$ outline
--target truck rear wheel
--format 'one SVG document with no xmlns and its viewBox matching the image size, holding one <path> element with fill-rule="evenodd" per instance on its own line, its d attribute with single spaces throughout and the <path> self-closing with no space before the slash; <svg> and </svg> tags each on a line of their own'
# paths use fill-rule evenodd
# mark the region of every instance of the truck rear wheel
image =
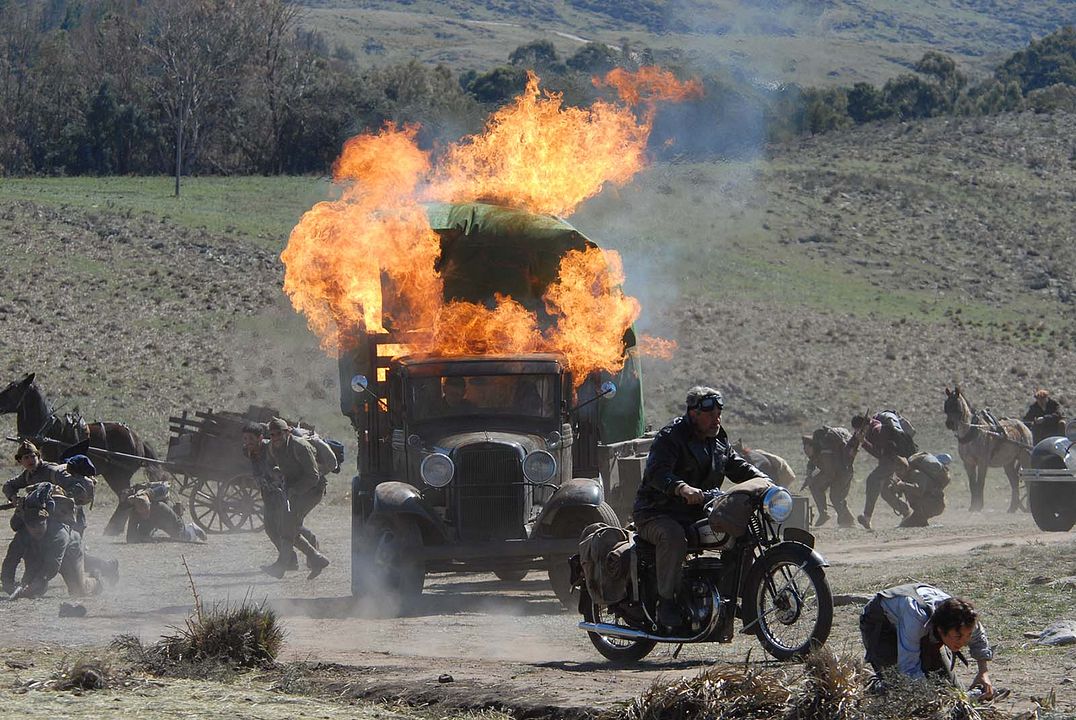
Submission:
<svg viewBox="0 0 1076 720">
<path fill-rule="evenodd" d="M 597 508 L 591 507 L 574 508 L 562 511 L 563 515 L 558 515 L 553 524 L 552 537 L 579 539 L 584 528 L 594 522 L 600 522 L 619 527 L 620 521 L 611 506 L 603 501 Z M 550 566 L 548 572 L 550 583 L 555 594 L 565 608 L 570 611 L 576 611 L 579 604 L 578 592 L 573 590 L 571 583 L 571 572 L 567 556 L 549 557 Z"/>
</svg>

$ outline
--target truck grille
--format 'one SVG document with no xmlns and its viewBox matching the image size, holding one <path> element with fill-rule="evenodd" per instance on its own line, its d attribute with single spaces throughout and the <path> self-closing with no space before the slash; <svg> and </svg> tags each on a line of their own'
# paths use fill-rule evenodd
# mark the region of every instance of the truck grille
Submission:
<svg viewBox="0 0 1076 720">
<path fill-rule="evenodd" d="M 456 522 L 461 540 L 494 540 L 526 537 L 524 525 L 527 518 L 526 496 L 519 453 L 514 449 L 500 445 L 485 444 L 468 447 L 457 452 L 457 471 L 454 485 L 454 505 Z"/>
</svg>

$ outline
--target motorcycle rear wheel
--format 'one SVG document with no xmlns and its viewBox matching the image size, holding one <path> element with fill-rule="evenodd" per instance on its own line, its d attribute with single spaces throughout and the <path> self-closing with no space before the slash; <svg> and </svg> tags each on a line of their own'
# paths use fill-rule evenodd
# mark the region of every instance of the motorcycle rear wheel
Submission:
<svg viewBox="0 0 1076 720">
<path fill-rule="evenodd" d="M 765 651 L 780 661 L 804 656 L 810 650 L 825 643 L 831 631 L 833 618 L 833 597 L 822 567 L 809 564 L 807 554 L 789 550 L 778 550 L 765 557 L 752 568 L 744 588 L 744 622 L 753 630 Z"/>
<path fill-rule="evenodd" d="M 620 664 L 629 664 L 639 661 L 651 652 L 655 647 L 657 642 L 653 640 L 632 640 L 621 638 L 605 636 L 595 632 L 588 632 L 589 639 L 600 654 L 612 662 Z M 581 601 L 584 621 L 592 623 L 615 622 L 614 618 L 602 607 L 592 602 L 585 588 L 583 588 Z"/>
</svg>

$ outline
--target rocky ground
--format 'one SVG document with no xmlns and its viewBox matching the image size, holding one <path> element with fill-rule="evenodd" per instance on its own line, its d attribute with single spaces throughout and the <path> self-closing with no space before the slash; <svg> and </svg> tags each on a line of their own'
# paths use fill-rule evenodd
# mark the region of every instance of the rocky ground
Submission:
<svg viewBox="0 0 1076 720">
<path fill-rule="evenodd" d="M 953 450 L 940 413 L 944 386 L 963 382 L 971 399 L 1009 413 L 1022 413 L 1034 388 L 1046 385 L 1067 402 L 1076 349 L 1071 341 L 1076 170 L 1072 116 L 1021 116 L 870 127 L 785 148 L 752 166 L 675 164 L 651 169 L 634 185 L 596 199 L 571 220 L 590 236 L 625 252 L 629 290 L 644 300 L 643 328 L 680 342 L 671 360 L 646 360 L 647 416 L 656 426 L 676 412 L 687 385 L 715 382 L 728 393 L 730 433 L 787 455 L 799 472 L 798 434 L 822 422 L 845 422 L 856 409 L 897 407 L 918 423 L 927 447 Z M 282 269 L 274 253 L 240 235 L 221 235 L 118 211 L 98 212 L 57 205 L 7 202 L 0 206 L 0 380 L 33 372 L 54 402 L 67 411 L 77 405 L 88 418 L 125 420 L 159 446 L 167 443 L 167 417 L 185 409 L 238 409 L 264 403 L 314 422 L 328 435 L 348 439 L 350 431 L 337 411 L 337 371 L 281 296 Z M 605 681 L 620 689 L 610 697 L 624 700 L 661 673 L 688 671 L 713 656 L 701 651 L 675 663 L 661 656 L 645 673 L 597 674 L 594 655 L 537 579 L 507 589 L 486 576 L 435 582 L 427 614 L 396 623 L 353 616 L 347 593 L 347 482 L 335 480 L 320 527 L 337 549 L 333 569 L 314 586 L 295 580 L 279 585 L 253 571 L 266 545 L 257 537 L 215 538 L 209 547 L 99 545 L 124 561 L 127 583 L 119 594 L 94 602 L 90 620 L 56 625 L 54 599 L 0 609 L 13 629 L 5 645 L 100 646 L 121 630 L 156 633 L 186 614 L 191 602 L 177 554 L 190 554 L 198 583 L 212 600 L 264 594 L 289 611 L 294 656 L 388 669 L 352 681 L 376 687 L 407 685 L 408 668 L 421 668 L 421 686 L 436 669 L 468 668 L 477 694 L 515 697 L 522 683 L 542 691 L 530 701 L 575 706 Z M 1062 542 L 1061 553 L 1032 561 L 1072 575 L 1073 551 L 1066 538 L 1038 534 L 1027 516 L 962 517 L 966 499 L 957 479 L 943 529 L 908 534 L 888 527 L 881 533 L 822 531 L 822 549 L 835 556 L 834 582 L 857 591 L 909 577 L 998 581 L 975 586 L 993 615 L 1018 612 L 1040 625 L 1062 612 L 1053 598 L 1034 614 L 1007 606 L 1007 590 L 1030 583 L 1021 550 Z M 1070 707 L 1074 660 L 1067 650 L 1045 653 L 1022 644 L 1023 625 L 1005 622 L 1003 681 L 1019 688 L 1022 708 L 1054 689 Z M 842 614 L 837 639 L 854 646 L 854 612 Z M 1004 480 L 993 478 L 988 505 L 1004 507 Z M 989 543 L 993 534 L 1003 538 L 978 556 L 959 542 Z M 716 657 L 738 662 L 748 650 L 743 642 Z M 396 647 L 401 637 L 424 640 L 423 647 Z M 510 631 L 511 643 L 497 641 L 497 630 Z"/>
</svg>

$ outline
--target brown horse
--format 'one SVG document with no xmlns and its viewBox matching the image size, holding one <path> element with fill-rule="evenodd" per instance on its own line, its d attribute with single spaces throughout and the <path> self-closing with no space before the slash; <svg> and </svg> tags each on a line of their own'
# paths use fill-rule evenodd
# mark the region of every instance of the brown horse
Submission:
<svg viewBox="0 0 1076 720">
<path fill-rule="evenodd" d="M 732 444 L 734 449 L 749 462 L 765 474 L 775 483 L 786 488 L 791 488 L 796 479 L 796 474 L 789 464 L 784 458 L 769 452 L 745 447 L 741 439 Z"/>
<path fill-rule="evenodd" d="M 1023 508 L 1019 495 L 1019 472 L 1021 465 L 1027 464 L 1032 444 L 1032 434 L 1024 423 L 1014 418 L 1001 418 L 996 420 L 996 426 L 991 417 L 981 411 L 976 411 L 968 402 L 958 385 L 952 392 L 947 387 L 944 408 L 946 416 L 946 427 L 954 432 L 958 442 L 959 453 L 968 476 L 971 495 L 970 512 L 977 512 L 983 509 L 985 479 L 988 467 L 1003 467 L 1010 483 L 1011 497 L 1008 512 L 1012 513 Z"/>
<path fill-rule="evenodd" d="M 67 415 L 59 418 L 34 380 L 35 375 L 31 373 L 19 381 L 13 381 L 0 392 L 0 414 L 15 413 L 17 434 L 20 439 L 29 439 L 40 447 L 43 459 L 55 462 L 60 461 L 65 449 L 88 439 L 90 456 L 98 470 L 118 497 L 131 486 L 131 479 L 137 470 L 143 466 L 153 480 L 163 480 L 165 476 L 160 467 L 154 463 L 104 454 L 102 450 L 154 460 L 158 458 L 153 449 L 126 425 L 116 422 L 82 422 L 80 418 Z M 106 534 L 115 535 L 122 531 L 122 522 L 127 516 L 118 509 L 104 530 Z"/>
</svg>

